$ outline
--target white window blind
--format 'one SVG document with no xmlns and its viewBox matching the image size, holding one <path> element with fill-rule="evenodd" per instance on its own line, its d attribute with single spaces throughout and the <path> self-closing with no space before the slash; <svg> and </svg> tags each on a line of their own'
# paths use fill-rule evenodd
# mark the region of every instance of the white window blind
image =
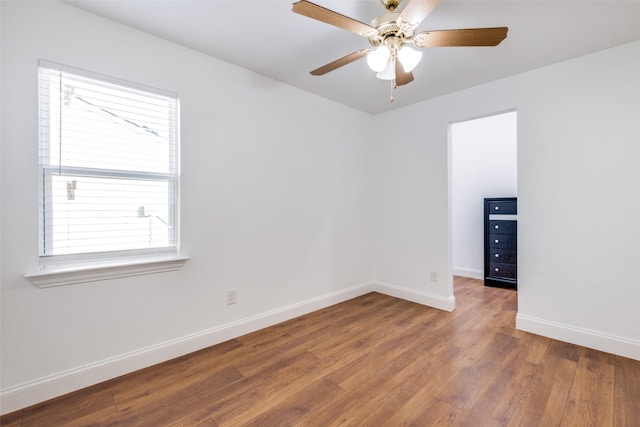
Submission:
<svg viewBox="0 0 640 427">
<path fill-rule="evenodd" d="M 83 254 L 114 256 L 177 252 L 178 231 L 177 225 L 178 159 L 177 129 L 178 103 L 175 95 L 56 64 L 39 61 L 39 159 L 40 181 L 39 249 L 41 258 Z"/>
</svg>

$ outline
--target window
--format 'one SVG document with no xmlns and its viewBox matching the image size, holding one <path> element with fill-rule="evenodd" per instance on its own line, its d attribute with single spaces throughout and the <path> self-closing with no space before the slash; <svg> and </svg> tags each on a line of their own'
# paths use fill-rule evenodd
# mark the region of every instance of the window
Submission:
<svg viewBox="0 0 640 427">
<path fill-rule="evenodd" d="M 154 255 L 177 254 L 178 240 L 177 202 L 178 198 L 178 104 L 177 95 L 40 60 L 39 67 L 39 166 L 40 173 L 39 252 L 41 264 L 86 260 L 116 259 Z"/>
</svg>

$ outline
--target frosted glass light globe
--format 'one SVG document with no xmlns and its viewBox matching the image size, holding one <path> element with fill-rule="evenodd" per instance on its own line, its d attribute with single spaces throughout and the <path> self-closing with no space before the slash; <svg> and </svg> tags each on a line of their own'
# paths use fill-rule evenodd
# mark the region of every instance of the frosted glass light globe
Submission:
<svg viewBox="0 0 640 427">
<path fill-rule="evenodd" d="M 395 69 L 395 61 L 388 61 L 386 68 L 381 72 L 378 72 L 376 75 L 377 78 L 384 80 L 393 80 L 396 78 Z"/>
<path fill-rule="evenodd" d="M 381 45 L 377 48 L 371 52 L 367 55 L 367 64 L 373 71 L 378 72 L 382 72 L 386 68 L 389 61 L 390 55 L 390 50 L 386 45 Z"/>
<path fill-rule="evenodd" d="M 407 46 L 403 46 L 398 53 L 398 58 L 403 67 L 406 72 L 410 72 L 417 66 L 420 61 L 422 57 L 422 52 L 414 50 Z"/>
</svg>

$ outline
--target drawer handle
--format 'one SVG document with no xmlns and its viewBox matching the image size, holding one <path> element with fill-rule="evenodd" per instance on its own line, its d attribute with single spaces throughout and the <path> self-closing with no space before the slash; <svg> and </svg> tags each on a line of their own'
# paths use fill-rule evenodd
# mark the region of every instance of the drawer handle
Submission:
<svg viewBox="0 0 640 427">
<path fill-rule="evenodd" d="M 499 258 L 499 254 L 496 253 L 495 256 L 495 258 Z"/>
<path fill-rule="evenodd" d="M 499 272 L 500 271 L 499 268 L 496 267 L 494 270 L 495 272 Z"/>
<path fill-rule="evenodd" d="M 499 229 L 499 225 L 495 225 L 494 227 L 495 229 Z"/>
<path fill-rule="evenodd" d="M 499 243 L 500 242 L 497 238 L 496 240 L 495 238 L 494 243 Z"/>
<path fill-rule="evenodd" d="M 500 209 L 499 206 L 496 206 L 494 209 L 497 211 Z"/>
</svg>

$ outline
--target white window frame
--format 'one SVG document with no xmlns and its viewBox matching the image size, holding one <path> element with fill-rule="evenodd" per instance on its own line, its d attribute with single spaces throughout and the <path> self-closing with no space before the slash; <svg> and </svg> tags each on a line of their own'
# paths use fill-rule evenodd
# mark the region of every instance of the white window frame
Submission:
<svg viewBox="0 0 640 427">
<path fill-rule="evenodd" d="M 47 234 L 51 228 L 44 225 L 39 235 L 39 255 L 38 270 L 24 275 L 39 287 L 57 286 L 145 274 L 179 270 L 189 258 L 179 254 L 180 223 L 179 218 L 179 102 L 177 94 L 117 79 L 40 59 L 38 66 L 51 69 L 55 69 L 72 74 L 143 91 L 151 94 L 175 98 L 176 102 L 175 133 L 175 143 L 170 155 L 174 157 L 172 161 L 175 165 L 175 174 L 150 172 L 102 169 L 40 164 L 40 178 L 43 182 L 39 197 L 39 219 L 43 224 L 47 224 L 47 199 L 52 192 L 45 189 L 51 186 L 52 176 L 59 174 L 76 174 L 87 177 L 96 177 L 138 179 L 166 182 L 169 188 L 170 199 L 173 203 L 169 210 L 169 222 L 174 229 L 173 240 L 168 247 L 118 250 L 106 252 L 93 252 L 59 255 L 51 255 L 48 242 L 53 238 Z"/>
</svg>

